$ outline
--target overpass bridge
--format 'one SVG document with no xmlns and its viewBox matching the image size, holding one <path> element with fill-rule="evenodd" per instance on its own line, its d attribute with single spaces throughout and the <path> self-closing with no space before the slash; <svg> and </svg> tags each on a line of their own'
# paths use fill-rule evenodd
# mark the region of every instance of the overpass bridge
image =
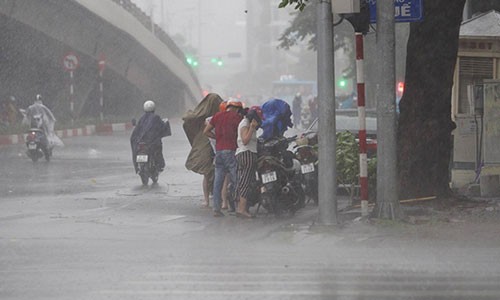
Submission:
<svg viewBox="0 0 500 300">
<path fill-rule="evenodd" d="M 43 95 L 45 104 L 51 108 L 60 120 L 68 119 L 85 120 L 98 118 L 101 111 L 100 99 L 101 95 L 100 83 L 102 82 L 104 104 L 102 109 L 105 118 L 110 119 L 121 116 L 136 116 L 141 112 L 143 100 L 154 99 L 158 106 L 157 111 L 163 116 L 173 117 L 178 116 L 201 99 L 201 89 L 196 76 L 186 63 L 182 52 L 169 37 L 129 0 L 0 0 L 0 100 L 7 99 L 11 94 L 17 98 L 19 108 L 31 104 L 37 92 Z M 63 58 L 71 52 L 78 58 L 78 67 L 71 73 L 63 67 Z M 105 61 L 105 67 L 101 78 L 98 63 L 101 59 Z M 69 102 L 75 103 L 72 110 Z"/>
</svg>

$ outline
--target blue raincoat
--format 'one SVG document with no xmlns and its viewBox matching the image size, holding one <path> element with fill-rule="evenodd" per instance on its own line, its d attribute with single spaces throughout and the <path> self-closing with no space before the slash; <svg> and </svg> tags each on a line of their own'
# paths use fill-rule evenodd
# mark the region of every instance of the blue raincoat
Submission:
<svg viewBox="0 0 500 300">
<path fill-rule="evenodd" d="M 270 99 L 261 106 L 262 111 L 265 119 L 261 126 L 263 132 L 260 138 L 267 140 L 273 137 L 279 136 L 283 136 L 284 132 L 289 128 L 293 127 L 291 119 L 292 113 L 289 104 L 284 101 L 280 99 Z"/>
</svg>

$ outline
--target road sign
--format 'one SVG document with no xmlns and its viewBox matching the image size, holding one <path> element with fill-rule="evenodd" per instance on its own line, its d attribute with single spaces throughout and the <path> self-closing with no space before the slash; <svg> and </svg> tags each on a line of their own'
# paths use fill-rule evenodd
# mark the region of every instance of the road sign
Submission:
<svg viewBox="0 0 500 300">
<path fill-rule="evenodd" d="M 69 53 L 65 55 L 63 59 L 63 64 L 64 68 L 68 71 L 73 71 L 77 69 L 79 65 L 79 60 L 77 56 L 73 53 Z"/>
<path fill-rule="evenodd" d="M 101 59 L 98 63 L 99 71 L 102 72 L 104 71 L 106 63 L 105 60 Z"/>
<path fill-rule="evenodd" d="M 423 11 L 422 0 L 394 0 L 395 6 L 395 22 L 414 22 L 423 20 Z M 368 0 L 369 5 L 370 17 L 370 23 L 376 23 L 376 0 Z"/>
<path fill-rule="evenodd" d="M 100 54 L 98 62 L 99 71 L 102 72 L 104 71 L 106 64 L 106 62 L 104 54 Z"/>
</svg>

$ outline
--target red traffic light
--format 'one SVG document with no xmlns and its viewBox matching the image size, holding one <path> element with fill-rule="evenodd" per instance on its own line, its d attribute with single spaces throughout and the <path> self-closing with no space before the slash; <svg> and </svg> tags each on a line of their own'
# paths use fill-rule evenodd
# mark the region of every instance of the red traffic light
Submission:
<svg viewBox="0 0 500 300">
<path fill-rule="evenodd" d="M 398 81 L 397 90 L 401 95 L 404 91 L 404 89 L 405 85 L 404 82 L 399 82 Z"/>
</svg>

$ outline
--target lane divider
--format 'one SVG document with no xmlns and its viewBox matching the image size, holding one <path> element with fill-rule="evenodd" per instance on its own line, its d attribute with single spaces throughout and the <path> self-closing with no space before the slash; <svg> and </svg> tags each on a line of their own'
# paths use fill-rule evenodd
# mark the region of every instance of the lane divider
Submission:
<svg viewBox="0 0 500 300">
<path fill-rule="evenodd" d="M 107 135 L 113 134 L 113 132 L 127 131 L 133 128 L 132 124 L 130 123 L 116 123 L 93 125 L 88 125 L 81 128 L 58 130 L 56 130 L 56 135 L 62 138 L 66 138 L 79 136 L 102 135 Z M 0 145 L 8 145 L 24 143 L 26 134 L 16 134 L 12 135 L 0 135 Z"/>
</svg>

